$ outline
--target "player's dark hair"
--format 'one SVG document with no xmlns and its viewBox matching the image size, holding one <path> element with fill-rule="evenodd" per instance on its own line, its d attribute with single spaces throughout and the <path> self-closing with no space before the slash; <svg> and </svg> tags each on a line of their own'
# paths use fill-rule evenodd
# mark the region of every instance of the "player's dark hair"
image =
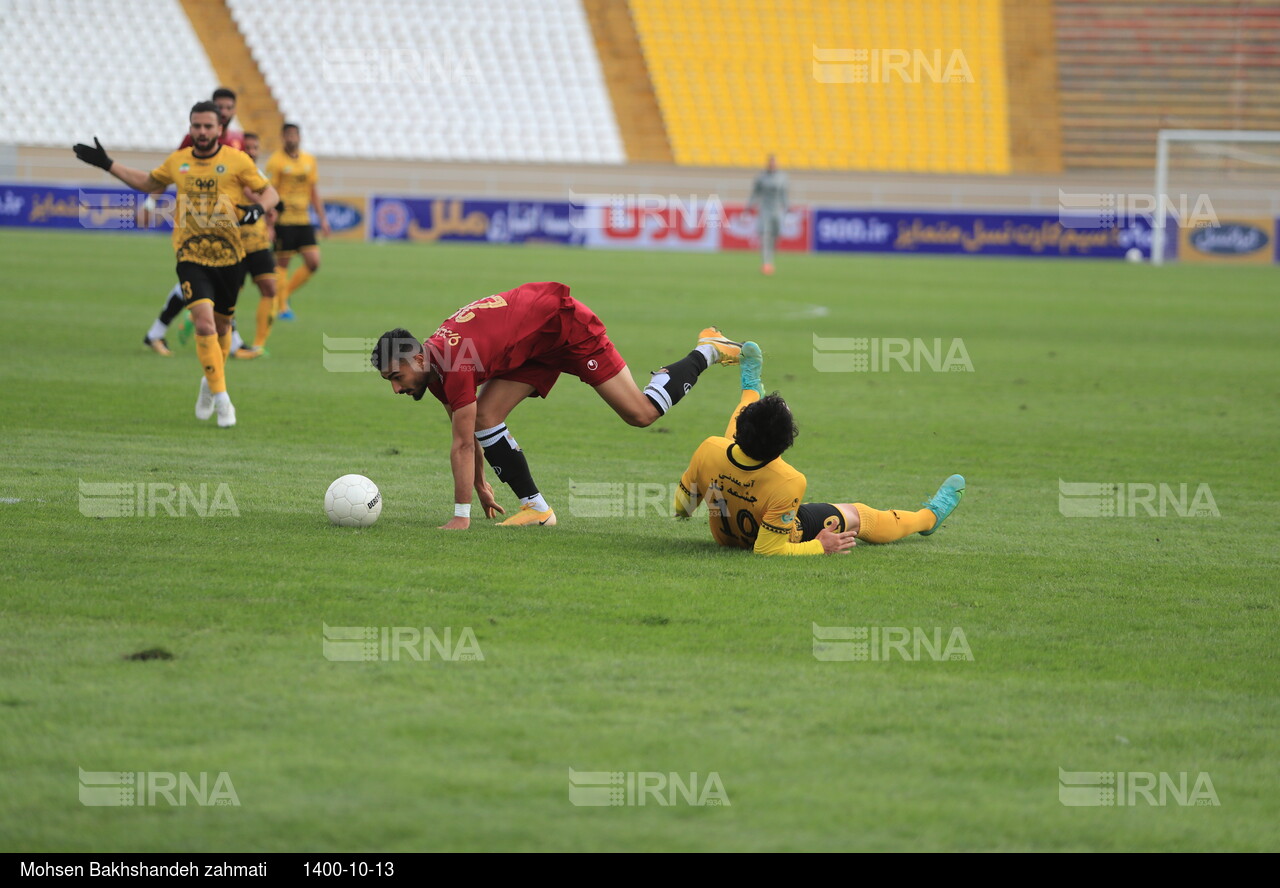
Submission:
<svg viewBox="0 0 1280 888">
<path fill-rule="evenodd" d="M 224 87 L 219 87 L 212 93 L 212 99 L 216 100 L 220 98 L 228 98 L 235 102 L 237 98 L 236 93 L 231 89 Z"/>
<path fill-rule="evenodd" d="M 396 366 L 402 361 L 408 360 L 422 351 L 422 344 L 405 328 L 395 328 L 382 334 L 371 353 L 371 363 L 380 372 Z"/>
<path fill-rule="evenodd" d="M 300 132 L 300 127 L 295 123 L 287 122 L 283 124 L 281 132 L 283 133 L 291 129 L 296 130 Z"/>
<path fill-rule="evenodd" d="M 775 392 L 743 408 L 738 415 L 734 440 L 743 453 L 754 460 L 767 463 L 779 457 L 791 447 L 799 433 L 790 409 L 780 394 Z"/>
<path fill-rule="evenodd" d="M 215 104 L 211 101 L 201 101 L 193 105 L 190 112 L 189 117 L 193 116 L 198 113 L 213 113 L 221 124 L 221 117 Z"/>
<path fill-rule="evenodd" d="M 259 141 L 261 140 L 258 134 L 253 132 L 245 132 L 241 135 L 243 140 L 253 139 Z"/>
</svg>

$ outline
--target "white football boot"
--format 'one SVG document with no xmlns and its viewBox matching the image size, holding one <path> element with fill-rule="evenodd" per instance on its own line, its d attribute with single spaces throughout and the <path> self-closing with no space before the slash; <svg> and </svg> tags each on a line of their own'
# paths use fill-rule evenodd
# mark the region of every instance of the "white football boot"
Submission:
<svg viewBox="0 0 1280 888">
<path fill-rule="evenodd" d="M 215 407 L 213 395 L 210 389 L 206 377 L 201 377 L 199 396 L 195 408 L 195 415 L 198 420 L 207 420 L 213 416 Z"/>
<path fill-rule="evenodd" d="M 235 409 L 228 396 L 227 398 L 220 400 L 215 404 L 217 415 L 217 425 L 221 428 L 228 428 L 236 425 L 236 414 Z"/>
</svg>

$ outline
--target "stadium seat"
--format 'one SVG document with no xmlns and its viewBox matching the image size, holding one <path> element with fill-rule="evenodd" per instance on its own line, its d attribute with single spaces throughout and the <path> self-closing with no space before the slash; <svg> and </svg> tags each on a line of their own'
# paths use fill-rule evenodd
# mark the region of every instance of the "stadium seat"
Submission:
<svg viewBox="0 0 1280 888">
<path fill-rule="evenodd" d="M 929 172 L 1003 173 L 1009 171 L 1003 49 L 999 39 L 1001 4 L 996 0 L 866 0 L 856 3 L 829 3 L 818 0 L 740 0 L 689 4 L 683 0 L 629 0 L 676 161 L 682 164 L 759 166 L 767 153 L 776 153 L 783 167 L 831 169 L 878 169 Z M 893 78 L 882 82 L 825 82 L 818 50 L 879 52 L 910 47 L 929 48 L 946 48 L 941 61 L 944 70 L 952 48 L 961 50 L 974 78 L 974 83 L 936 82 L 912 62 L 910 83 Z M 860 64 L 864 77 L 872 76 L 869 56 Z M 838 76 L 839 63 L 829 67 Z M 847 74 L 856 62 L 844 65 Z"/>
<path fill-rule="evenodd" d="M 11 0 L 5 4 L 4 24 L 6 51 L 0 54 L 0 82 L 13 87 L 6 101 L 0 102 L 0 140 L 17 144 L 65 146 L 97 136 L 107 148 L 118 150 L 162 150 L 175 148 L 185 133 L 187 112 L 194 102 L 209 97 L 219 82 L 178 0 L 63 0 L 57 3 Z"/>
<path fill-rule="evenodd" d="M 585 14 L 578 0 L 546 0 L 535 5 L 513 0 L 442 0 L 428 4 L 381 0 L 231 0 L 227 3 L 286 119 L 302 125 L 306 148 L 320 155 L 441 160 L 587 162 L 622 163 L 625 155 Z M 514 143 L 504 135 L 519 133 Z"/>
</svg>

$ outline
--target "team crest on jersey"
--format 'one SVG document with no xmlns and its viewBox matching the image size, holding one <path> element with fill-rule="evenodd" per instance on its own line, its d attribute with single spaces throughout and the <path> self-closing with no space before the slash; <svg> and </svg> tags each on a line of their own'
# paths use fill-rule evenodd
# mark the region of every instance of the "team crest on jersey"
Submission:
<svg viewBox="0 0 1280 888">
<path fill-rule="evenodd" d="M 220 164 L 216 168 L 216 172 L 220 174 L 226 172 L 226 167 Z"/>
</svg>

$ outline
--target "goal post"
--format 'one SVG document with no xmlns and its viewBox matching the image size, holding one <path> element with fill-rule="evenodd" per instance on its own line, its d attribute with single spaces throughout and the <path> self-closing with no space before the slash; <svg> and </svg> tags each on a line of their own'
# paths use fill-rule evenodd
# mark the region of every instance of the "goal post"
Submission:
<svg viewBox="0 0 1280 888">
<path fill-rule="evenodd" d="M 1158 131 L 1152 230 L 1151 261 L 1153 265 L 1163 265 L 1166 256 L 1168 211 L 1170 204 L 1169 190 L 1170 154 L 1171 146 L 1197 143 L 1203 147 L 1201 153 L 1220 157 L 1247 165 L 1254 164 L 1264 167 L 1280 166 L 1280 156 L 1253 158 L 1237 149 L 1226 148 L 1243 143 L 1271 143 L 1280 148 L 1280 131 L 1248 130 L 1219 130 L 1163 129 Z M 1278 198 L 1273 198 L 1272 217 L 1276 215 L 1275 202 Z"/>
</svg>

